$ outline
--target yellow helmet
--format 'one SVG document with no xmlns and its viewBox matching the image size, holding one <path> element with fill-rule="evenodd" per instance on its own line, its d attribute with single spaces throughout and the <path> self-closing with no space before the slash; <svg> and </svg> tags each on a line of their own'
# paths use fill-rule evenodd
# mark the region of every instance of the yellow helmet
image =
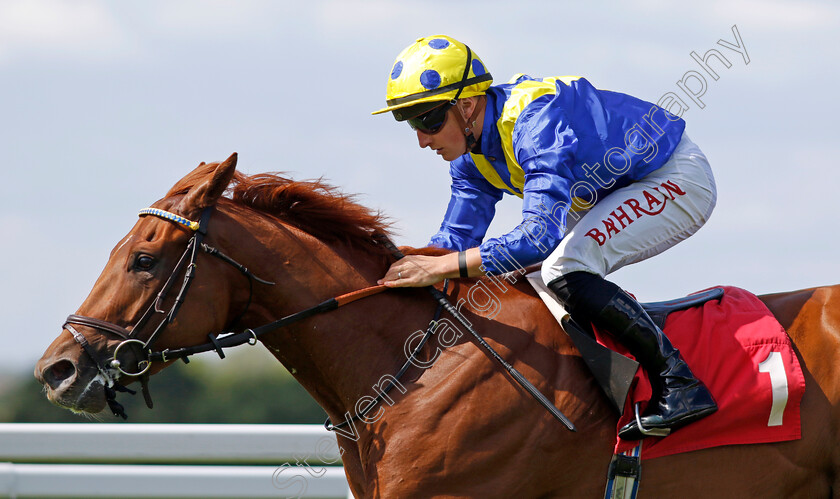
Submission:
<svg viewBox="0 0 840 499">
<path fill-rule="evenodd" d="M 453 101 L 463 97 L 483 95 L 492 82 L 492 77 L 480 59 L 464 44 L 446 35 L 437 35 L 418 39 L 398 55 L 388 79 L 386 94 L 386 107 L 371 113 L 378 114 L 393 110 L 396 120 L 401 121 L 411 118 L 439 105 L 443 101 Z"/>
</svg>

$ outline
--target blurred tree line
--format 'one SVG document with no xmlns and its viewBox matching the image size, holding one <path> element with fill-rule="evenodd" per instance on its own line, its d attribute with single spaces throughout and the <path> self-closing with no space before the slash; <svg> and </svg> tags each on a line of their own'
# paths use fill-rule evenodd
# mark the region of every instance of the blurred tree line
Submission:
<svg viewBox="0 0 840 499">
<path fill-rule="evenodd" d="M 323 423 L 326 417 L 324 412 L 276 359 L 263 348 L 242 348 L 238 351 L 226 350 L 227 358 L 223 360 L 208 354 L 193 357 L 188 365 L 179 361 L 150 378 L 150 389 L 155 409 L 146 408 L 138 382 L 128 387 L 137 391 L 136 395 L 118 392 L 117 401 L 125 407 L 129 423 L 229 423 L 302 424 Z M 90 422 L 89 417 L 74 414 L 49 402 L 42 387 L 29 372 L 16 376 L 6 377 L 0 399 L 0 422 Z M 121 418 L 114 417 L 107 409 L 95 418 L 110 423 L 124 422 Z"/>
</svg>

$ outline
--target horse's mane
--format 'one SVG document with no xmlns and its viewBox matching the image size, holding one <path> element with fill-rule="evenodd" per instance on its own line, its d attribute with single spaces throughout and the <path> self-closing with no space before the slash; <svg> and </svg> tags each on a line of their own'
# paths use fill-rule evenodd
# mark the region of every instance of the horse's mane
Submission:
<svg viewBox="0 0 840 499">
<path fill-rule="evenodd" d="M 355 196 L 346 194 L 320 179 L 303 181 L 296 181 L 285 177 L 280 173 L 263 173 L 251 175 L 236 172 L 226 192 L 226 196 L 236 204 L 242 205 L 272 216 L 322 240 L 340 242 L 370 249 L 379 253 L 388 252 L 383 246 L 376 244 L 373 235 L 390 235 L 390 222 L 381 212 L 364 207 L 356 202 Z M 184 194 L 213 171 L 219 163 L 211 163 L 199 167 L 182 179 L 167 193 L 167 197 Z"/>
</svg>

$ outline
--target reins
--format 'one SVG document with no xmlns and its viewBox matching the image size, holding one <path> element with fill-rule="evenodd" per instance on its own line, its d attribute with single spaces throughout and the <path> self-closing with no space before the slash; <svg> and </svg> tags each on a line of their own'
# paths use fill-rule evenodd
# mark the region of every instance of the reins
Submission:
<svg viewBox="0 0 840 499">
<path fill-rule="evenodd" d="M 351 292 L 324 301 L 307 309 L 294 313 L 272 322 L 256 328 L 250 328 L 238 333 L 229 333 L 225 335 L 209 334 L 210 342 L 194 346 L 171 349 L 149 353 L 149 360 L 165 362 L 180 359 L 186 360 L 189 356 L 209 351 L 216 351 L 220 358 L 226 358 L 222 349 L 238 346 L 247 343 L 251 345 L 255 345 L 259 337 L 267 333 L 322 313 L 331 311 L 360 299 L 380 293 L 388 289 L 383 285 L 376 285 Z"/>
<path fill-rule="evenodd" d="M 152 362 L 166 362 L 179 359 L 189 362 L 189 356 L 208 351 L 216 351 L 220 358 L 225 358 L 224 349 L 248 343 L 254 346 L 262 335 L 322 313 L 328 312 L 361 299 L 381 293 L 388 288 L 383 285 L 377 285 L 346 293 L 264 325 L 237 333 L 210 333 L 208 342 L 194 346 L 153 351 L 152 347 L 169 323 L 173 322 L 195 275 L 197 253 L 201 250 L 233 266 L 249 279 L 249 295 L 245 310 L 231 323 L 235 324 L 246 312 L 252 297 L 254 281 L 267 285 L 275 284 L 256 277 L 248 269 L 220 251 L 203 242 L 213 207 L 203 209 L 199 222 L 192 221 L 173 213 L 158 209 L 150 208 L 140 211 L 139 216 L 151 215 L 174 222 L 194 231 L 181 258 L 155 298 L 131 330 L 103 320 L 79 315 L 69 315 L 64 325 L 94 362 L 105 382 L 106 402 L 115 416 L 127 418 L 123 406 L 116 402 L 116 391 L 135 392 L 120 384 L 113 374 L 114 370 L 126 376 L 139 378 L 146 403 L 150 409 L 153 405 L 148 387 L 149 371 Z M 545 408 L 571 431 L 576 431 L 574 425 L 540 392 L 520 373 L 508 363 L 473 329 L 471 325 L 446 298 L 448 280 L 444 280 L 443 292 L 431 285 L 426 288 L 439 304 L 423 338 L 387 386 L 363 410 L 337 425 L 333 425 L 328 417 L 324 425 L 327 430 L 334 431 L 361 419 L 383 400 L 412 364 L 436 329 L 442 310 L 446 310 L 472 334 L 479 346 L 485 349 L 525 389 Z M 82 333 L 74 329 L 74 324 L 109 332 L 123 339 L 114 351 L 112 359 L 106 364 L 102 363 Z M 159 307 L 174 284 L 174 279 L 186 267 L 184 280 L 170 310 L 166 312 Z M 136 372 L 127 372 L 118 357 L 120 350 L 127 346 L 139 353 Z M 165 314 L 146 342 L 137 337 L 143 326 L 154 313 Z M 384 234 L 375 234 L 374 239 L 399 259 L 405 256 Z"/>
</svg>

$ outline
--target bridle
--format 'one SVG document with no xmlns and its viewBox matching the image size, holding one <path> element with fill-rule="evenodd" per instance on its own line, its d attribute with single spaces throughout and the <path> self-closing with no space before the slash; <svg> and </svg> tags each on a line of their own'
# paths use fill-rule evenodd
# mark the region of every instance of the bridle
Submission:
<svg viewBox="0 0 840 499">
<path fill-rule="evenodd" d="M 194 232 L 185 250 L 168 278 L 150 305 L 130 330 L 116 324 L 95 318 L 72 314 L 67 318 L 63 327 L 68 330 L 94 362 L 105 383 L 106 400 L 114 416 L 127 417 L 122 406 L 115 399 L 116 391 L 135 393 L 118 382 L 115 372 L 124 376 L 140 378 L 144 398 L 148 407 L 152 408 L 153 404 L 148 387 L 149 371 L 153 360 L 168 361 L 165 352 L 154 352 L 152 348 L 167 326 L 174 321 L 195 276 L 196 262 L 199 249 L 232 265 L 249 279 L 249 295 L 245 310 L 231 323 L 235 323 L 243 316 L 250 304 L 253 292 L 253 281 L 268 285 L 275 284 L 254 276 L 247 268 L 216 249 L 203 242 L 207 232 L 207 226 L 214 207 L 207 207 L 202 210 L 199 222 L 195 222 L 173 213 L 155 208 L 148 208 L 140 211 L 138 216 L 154 216 L 176 223 Z M 72 325 L 86 326 L 114 335 L 122 339 L 109 362 L 102 362 L 83 334 Z M 166 311 L 160 308 L 176 281 L 176 277 L 186 268 L 181 287 L 170 309 Z M 130 348 L 137 355 L 136 371 L 128 372 L 118 356 L 123 348 Z M 147 340 L 142 340 L 138 337 L 146 324 L 155 314 L 164 314 Z M 210 333 L 211 343 L 216 341 L 215 336 Z"/>
</svg>

